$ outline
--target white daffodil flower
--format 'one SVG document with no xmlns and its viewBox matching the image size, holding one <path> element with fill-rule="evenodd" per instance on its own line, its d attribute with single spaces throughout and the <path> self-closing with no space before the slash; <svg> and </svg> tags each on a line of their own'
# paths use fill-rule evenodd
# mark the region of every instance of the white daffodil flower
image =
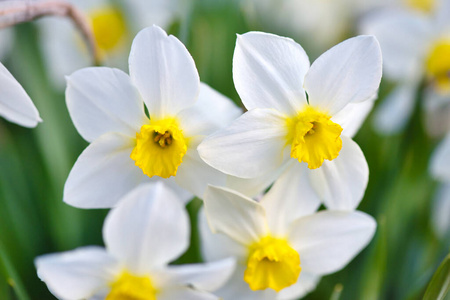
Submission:
<svg viewBox="0 0 450 300">
<path fill-rule="evenodd" d="M 76 207 L 91 208 L 101 207 L 105 208 L 114 206 L 121 197 L 142 182 L 154 180 L 163 180 L 179 193 L 181 198 L 186 201 L 192 198 L 192 193 L 201 197 L 208 183 L 225 186 L 226 176 L 203 162 L 198 155 L 196 148 L 206 135 L 229 123 L 241 114 L 240 110 L 228 99 L 204 84 L 200 84 L 198 74 L 193 60 L 184 45 L 174 36 L 168 36 L 160 27 L 154 26 L 142 30 L 136 37 L 133 43 L 129 60 L 131 77 L 119 70 L 102 67 L 81 69 L 67 78 L 68 85 L 66 95 L 68 110 L 77 129 L 83 138 L 91 143 L 79 157 L 68 177 L 64 191 L 64 201 Z M 148 111 L 150 119 L 145 115 L 144 104 Z"/>
<path fill-rule="evenodd" d="M 361 32 L 374 35 L 379 39 L 383 55 L 384 67 L 386 78 L 397 82 L 397 86 L 389 96 L 385 99 L 375 115 L 374 124 L 378 132 L 385 134 L 393 134 L 402 130 L 413 112 L 416 96 L 422 79 L 426 79 L 427 83 L 426 90 L 423 96 L 426 112 L 430 115 L 434 115 L 450 104 L 450 1 L 445 0 L 441 1 L 410 1 L 423 6 L 423 10 L 433 10 L 432 15 L 409 10 L 384 10 L 368 15 L 361 23 Z"/>
<path fill-rule="evenodd" d="M 1 62 L 0 64 L 0 116 L 9 121 L 25 127 L 36 127 L 38 123 L 42 121 L 37 110 L 29 96 L 20 84 Z"/>
<path fill-rule="evenodd" d="M 448 134 L 446 138 L 441 142 L 432 155 L 430 163 L 430 171 L 433 177 L 441 182 L 441 186 L 436 194 L 432 208 L 432 218 L 431 218 L 433 227 L 437 235 L 442 239 L 450 239 L 450 165 L 450 134 Z"/>
<path fill-rule="evenodd" d="M 70 0 L 68 1 L 84 12 L 92 27 L 94 37 L 98 47 L 101 63 L 108 66 L 126 69 L 125 59 L 128 53 L 131 40 L 136 33 L 143 28 L 155 24 L 164 28 L 168 26 L 173 20 L 181 15 L 183 5 L 178 4 L 179 0 L 131 0 L 119 2 L 108 0 Z M 80 34 L 76 32 L 75 28 L 70 20 L 57 18 L 46 18 L 39 21 L 43 54 L 50 75 L 57 88 L 65 86 L 64 76 L 68 75 L 81 68 L 91 66 L 92 60 Z"/>
<path fill-rule="evenodd" d="M 110 212 L 105 221 L 103 232 L 106 249 L 94 246 L 86 247 L 66 252 L 40 256 L 35 261 L 39 278 L 46 283 L 50 291 L 58 298 L 67 300 L 90 299 L 104 299 L 108 300 L 137 299 L 166 300 L 183 299 L 219 299 L 208 292 L 216 290 L 228 279 L 234 269 L 234 259 L 228 259 L 206 264 L 176 265 L 168 265 L 169 262 L 177 258 L 188 248 L 190 229 L 188 215 L 184 207 L 175 194 L 161 183 L 155 183 L 141 186 L 129 193 L 117 207 Z"/>
<path fill-rule="evenodd" d="M 377 40 L 371 36 L 360 36 L 344 41 L 323 54 L 310 66 L 309 59 L 301 46 L 290 39 L 259 32 L 251 32 L 238 37 L 233 62 L 233 75 L 236 88 L 244 104 L 248 111 L 226 128 L 215 133 L 204 140 L 198 147 L 200 157 L 213 167 L 227 174 L 241 178 L 263 180 L 269 184 L 277 178 L 270 175 L 278 176 L 281 169 L 286 169 L 292 164 L 293 172 L 306 173 L 301 179 L 311 181 L 317 197 L 321 198 L 328 208 L 336 209 L 351 210 L 357 207 L 364 193 L 368 179 L 368 166 L 361 149 L 351 138 L 371 108 L 381 80 L 381 53 Z M 239 184 L 229 183 L 228 186 L 236 189 Z"/>
<path fill-rule="evenodd" d="M 321 276 L 338 271 L 350 262 L 372 239 L 376 226 L 375 220 L 368 215 L 358 211 L 350 212 L 326 211 L 315 213 L 316 208 L 303 198 L 297 196 L 302 194 L 302 190 L 287 179 L 277 181 L 269 192 L 258 202 L 227 188 L 208 187 L 204 199 L 204 214 L 200 212 L 200 228 L 203 255 L 207 261 L 228 257 L 235 257 L 238 265 L 230 280 L 215 293 L 225 299 L 267 300 L 282 299 L 298 299 L 315 288 Z"/>
</svg>

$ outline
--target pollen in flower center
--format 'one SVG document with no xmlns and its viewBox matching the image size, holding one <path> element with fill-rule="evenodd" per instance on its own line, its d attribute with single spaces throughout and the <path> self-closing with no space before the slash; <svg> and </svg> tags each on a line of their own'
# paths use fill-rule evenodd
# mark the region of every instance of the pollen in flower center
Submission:
<svg viewBox="0 0 450 300">
<path fill-rule="evenodd" d="M 325 159 L 332 160 L 337 158 L 342 147 L 342 140 L 340 136 L 342 131 L 342 127 L 330 120 L 330 116 L 308 105 L 308 106 L 295 117 L 287 119 L 288 134 L 286 143 L 291 145 L 291 157 L 298 159 L 299 162 L 307 162 L 309 169 L 315 169 L 320 167 Z"/>
<path fill-rule="evenodd" d="M 95 10 L 90 14 L 90 18 L 92 26 L 94 37 L 96 41 L 98 46 L 102 53 L 109 52 L 115 49 L 123 41 L 126 36 L 127 32 L 127 28 L 125 19 L 122 13 L 116 8 L 107 6 L 103 8 Z"/>
<path fill-rule="evenodd" d="M 106 296 L 105 300 L 156 300 L 156 291 L 151 282 L 150 278 L 145 276 L 141 277 L 132 275 L 127 272 L 123 272 L 119 278 L 115 282 L 111 284 L 111 290 L 107 296 Z"/>
<path fill-rule="evenodd" d="M 447 92 L 450 91 L 450 39 L 444 39 L 436 42 L 429 53 L 426 62 L 426 69 L 428 77 L 435 83 L 437 88 L 441 91 Z"/>
<path fill-rule="evenodd" d="M 165 178 L 176 175 L 179 166 L 187 150 L 187 142 L 183 135 L 182 131 L 178 125 L 178 122 L 173 118 L 167 118 L 156 121 L 152 121 L 148 124 L 142 126 L 140 132 L 136 134 L 136 144 L 130 156 L 135 162 L 136 166 L 140 167 L 144 173 L 150 177 L 155 176 L 159 176 Z"/>
<path fill-rule="evenodd" d="M 247 262 L 247 267 L 244 274 L 244 279 L 252 290 L 262 290 L 267 288 L 271 288 L 277 292 L 296 283 L 301 271 L 299 254 L 290 246 L 286 240 L 267 236 L 262 239 L 250 247 Z"/>
</svg>

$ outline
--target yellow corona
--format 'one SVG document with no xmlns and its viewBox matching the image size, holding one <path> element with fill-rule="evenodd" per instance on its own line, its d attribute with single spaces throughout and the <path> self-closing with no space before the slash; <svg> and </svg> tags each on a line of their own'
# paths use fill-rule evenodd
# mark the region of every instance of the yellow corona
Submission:
<svg viewBox="0 0 450 300">
<path fill-rule="evenodd" d="M 244 279 L 252 290 L 263 290 L 267 288 L 271 288 L 277 292 L 297 282 L 301 270 L 300 263 L 300 258 L 298 252 L 291 248 L 287 241 L 283 239 L 279 239 L 269 236 L 262 239 L 250 247 L 247 263 L 247 267 L 244 274 Z"/>
<path fill-rule="evenodd" d="M 437 86 L 438 90 L 446 92 L 450 91 L 450 39 L 444 39 L 436 42 L 430 51 L 426 61 L 426 71 L 428 76 Z"/>
<path fill-rule="evenodd" d="M 142 277 L 132 275 L 127 272 L 123 272 L 119 278 L 115 282 L 111 284 L 111 290 L 107 296 L 106 296 L 105 300 L 157 300 L 156 296 L 157 292 L 153 286 L 149 277 L 142 276 Z"/>
<path fill-rule="evenodd" d="M 340 136 L 342 131 L 342 127 L 332 121 L 330 116 L 308 105 L 305 109 L 300 112 L 297 116 L 287 119 L 288 134 L 286 143 L 291 145 L 291 157 L 298 159 L 299 162 L 307 162 L 309 169 L 315 169 L 320 167 L 325 159 L 330 160 L 337 158 L 342 147 L 342 140 Z"/>
<path fill-rule="evenodd" d="M 127 29 L 126 22 L 123 15 L 119 10 L 112 7 L 106 7 L 101 9 L 95 10 L 90 14 L 90 18 L 93 30 L 94 37 L 100 50 L 103 55 L 106 53 L 113 51 L 123 42 L 127 34 Z"/>
</svg>

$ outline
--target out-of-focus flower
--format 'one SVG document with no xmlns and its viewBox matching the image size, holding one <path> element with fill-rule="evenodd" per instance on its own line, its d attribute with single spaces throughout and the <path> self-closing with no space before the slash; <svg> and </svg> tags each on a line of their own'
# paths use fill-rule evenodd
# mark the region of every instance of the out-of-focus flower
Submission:
<svg viewBox="0 0 450 300">
<path fill-rule="evenodd" d="M 91 143 L 78 159 L 67 180 L 64 191 L 64 201 L 74 206 L 86 208 L 111 207 L 125 194 L 143 181 L 162 180 L 178 191 L 184 202 L 192 197 L 192 192 L 201 198 L 208 183 L 225 185 L 226 176 L 203 162 L 198 155 L 196 148 L 205 136 L 226 125 L 240 115 L 241 111 L 228 99 L 204 84 L 200 84 L 198 74 L 193 60 L 184 45 L 174 36 L 168 36 L 160 27 L 154 26 L 142 30 L 136 37 L 133 43 L 130 56 L 130 76 L 120 70 L 102 67 L 81 69 L 67 78 L 68 84 L 66 92 L 67 105 L 74 124 L 84 139 Z M 150 116 L 146 116 L 144 104 Z"/>
<path fill-rule="evenodd" d="M 441 239 L 450 239 L 450 134 L 448 134 L 446 138 L 439 144 L 432 156 L 430 164 L 430 171 L 433 177 L 441 182 L 441 186 L 436 194 L 432 208 L 432 215 L 431 220 L 436 233 Z"/>
<path fill-rule="evenodd" d="M 42 121 L 37 110 L 29 96 L 20 84 L 6 68 L 3 64 L 0 63 L 0 116 L 9 121 L 25 127 L 36 127 L 38 123 Z"/>
<path fill-rule="evenodd" d="M 84 299 L 105 299 L 109 300 L 134 299 L 168 300 L 177 299 L 218 299 L 208 291 L 214 291 L 228 279 L 234 268 L 234 259 L 228 259 L 212 263 L 172 266 L 167 264 L 182 254 L 189 246 L 189 219 L 184 207 L 175 194 L 160 182 L 139 187 L 124 197 L 123 201 L 109 213 L 105 221 L 103 232 L 106 249 L 94 246 L 86 247 L 63 253 L 51 254 L 38 257 L 35 262 L 39 278 L 44 281 L 52 293 L 59 298 L 71 300 Z"/>
<path fill-rule="evenodd" d="M 368 215 L 358 211 L 350 212 L 324 211 L 316 213 L 307 198 L 303 196 L 302 191 L 289 180 L 276 181 L 272 188 L 259 203 L 227 188 L 208 187 L 204 198 L 206 221 L 202 210 L 200 214 L 200 231 L 202 239 L 202 252 L 207 261 L 231 256 L 236 257 L 238 264 L 232 277 L 216 294 L 226 299 L 266 300 L 281 299 L 297 299 L 314 289 L 321 276 L 338 271 L 351 261 L 372 239 L 376 226 L 375 220 Z"/>
<path fill-rule="evenodd" d="M 386 78 L 396 82 L 397 86 L 391 94 L 386 98 L 375 116 L 375 127 L 380 133 L 389 134 L 396 133 L 403 129 L 413 110 L 417 93 L 422 80 L 426 79 L 426 90 L 423 95 L 426 112 L 433 115 L 449 105 L 450 99 L 450 0 L 422 2 L 416 1 L 416 5 L 424 5 L 423 10 L 430 10 L 433 12 L 426 14 L 411 10 L 392 10 L 386 9 L 368 15 L 361 23 L 361 32 L 374 35 L 379 39 L 382 50 Z"/>
<path fill-rule="evenodd" d="M 126 58 L 132 38 L 142 28 L 155 24 L 164 27 L 168 26 L 174 19 L 181 16 L 182 11 L 186 5 L 181 5 L 180 1 L 185 4 L 189 1 L 173 0 L 132 0 L 120 2 L 108 0 L 69 0 L 72 4 L 81 9 L 86 15 L 92 26 L 93 32 L 100 54 L 101 64 L 126 69 Z M 92 65 L 92 60 L 80 35 L 76 32 L 72 23 L 66 19 L 47 18 L 40 21 L 42 47 L 45 60 L 52 80 L 59 86 L 64 86 L 64 76 L 70 74 L 75 70 Z"/>
<path fill-rule="evenodd" d="M 310 66 L 309 60 L 302 47 L 290 39 L 264 33 L 253 32 L 238 36 L 233 63 L 233 75 L 236 88 L 244 104 L 248 111 L 228 127 L 206 138 L 198 147 L 200 155 L 208 164 L 227 174 L 247 179 L 262 178 L 269 184 L 279 175 L 281 171 L 293 165 L 291 169 L 299 180 L 311 182 L 316 198 L 321 198 L 327 207 L 332 209 L 351 210 L 357 207 L 364 193 L 368 178 L 368 166 L 361 149 L 350 137 L 354 134 L 372 106 L 381 78 L 381 53 L 377 40 L 371 36 L 360 36 L 344 41 L 323 54 Z M 228 185 L 235 189 L 239 186 Z"/>
</svg>

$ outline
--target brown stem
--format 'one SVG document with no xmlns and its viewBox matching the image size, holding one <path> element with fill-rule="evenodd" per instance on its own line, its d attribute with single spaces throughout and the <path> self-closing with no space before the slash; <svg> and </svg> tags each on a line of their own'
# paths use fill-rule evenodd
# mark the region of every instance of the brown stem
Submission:
<svg viewBox="0 0 450 300">
<path fill-rule="evenodd" d="M 88 21 L 81 11 L 74 6 L 67 2 L 59 0 L 46 0 L 42 1 L 10 1 L 0 2 L 0 29 L 16 25 L 20 23 L 32 21 L 39 18 L 47 16 L 58 16 L 70 18 L 75 25 L 79 30 L 83 36 L 92 55 L 95 64 L 99 65 L 99 55 L 92 29 Z"/>
</svg>

